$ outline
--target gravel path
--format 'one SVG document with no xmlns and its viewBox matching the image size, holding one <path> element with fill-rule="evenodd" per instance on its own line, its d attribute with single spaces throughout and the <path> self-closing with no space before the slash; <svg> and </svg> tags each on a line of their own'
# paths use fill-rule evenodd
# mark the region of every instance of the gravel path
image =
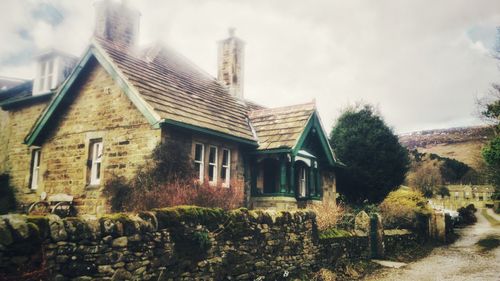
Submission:
<svg viewBox="0 0 500 281">
<path fill-rule="evenodd" d="M 406 280 L 410 281 L 468 281 L 472 280 L 477 281 L 500 281 L 500 247 L 487 251 L 483 251 L 476 244 L 479 240 L 492 235 L 500 238 L 500 227 L 492 227 L 486 219 L 481 214 L 479 209 L 476 214 L 478 218 L 478 222 L 474 225 L 466 228 L 457 230 L 461 236 L 456 242 L 451 245 L 435 248 L 429 256 L 399 269 L 385 268 L 367 277 L 362 280 L 369 281 L 402 281 Z"/>
</svg>

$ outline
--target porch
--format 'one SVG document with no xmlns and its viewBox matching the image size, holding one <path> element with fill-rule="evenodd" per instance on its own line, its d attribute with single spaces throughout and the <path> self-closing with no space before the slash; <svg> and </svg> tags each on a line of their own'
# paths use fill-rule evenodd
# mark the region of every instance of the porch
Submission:
<svg viewBox="0 0 500 281">
<path fill-rule="evenodd" d="M 321 170 L 321 165 L 316 156 L 304 150 L 299 150 L 296 155 L 287 151 L 282 152 L 266 153 L 256 154 L 253 160 L 251 175 L 251 208 L 259 208 L 285 210 L 304 208 L 308 205 L 321 202 L 323 195 Z"/>
</svg>

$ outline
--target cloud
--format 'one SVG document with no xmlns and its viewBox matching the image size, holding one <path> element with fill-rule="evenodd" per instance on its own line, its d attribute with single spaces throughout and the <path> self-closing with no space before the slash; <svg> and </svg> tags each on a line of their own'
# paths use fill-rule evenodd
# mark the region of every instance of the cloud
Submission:
<svg viewBox="0 0 500 281">
<path fill-rule="evenodd" d="M 200 1 L 196 0 L 142 1 L 128 1 L 141 11 L 141 31 L 140 42 L 144 44 L 158 40 L 164 41 L 182 53 L 211 74 L 216 75 L 216 41 L 227 36 L 227 27 L 235 26 L 237 35 L 247 42 L 245 62 L 245 96 L 267 106 L 278 106 L 310 101 L 315 98 L 324 123 L 329 131 L 341 108 L 352 102 L 362 100 L 378 105 L 387 122 L 399 132 L 430 128 L 478 124 L 479 120 L 473 115 L 476 96 L 486 92 L 492 82 L 498 81 L 498 69 L 490 54 L 500 20 L 500 1 L 484 0 L 471 2 L 466 0 L 424 1 L 316 1 L 312 3 L 295 0 L 264 1 L 222 0 Z M 92 32 L 94 11 L 91 1 L 43 1 L 56 9 L 64 19 L 54 25 L 32 17 L 30 11 L 36 10 L 38 1 L 3 1 L 13 16 L 0 19 L 0 41 L 9 43 L 0 45 L 0 75 L 6 75 L 15 67 L 1 62 L 24 50 L 52 46 L 77 55 L 82 52 Z M 32 38 L 20 35 L 19 30 L 28 30 Z"/>
</svg>

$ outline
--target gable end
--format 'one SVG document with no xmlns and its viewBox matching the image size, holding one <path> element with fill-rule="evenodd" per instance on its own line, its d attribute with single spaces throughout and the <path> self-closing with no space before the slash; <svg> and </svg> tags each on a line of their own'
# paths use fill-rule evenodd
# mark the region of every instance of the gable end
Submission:
<svg viewBox="0 0 500 281">
<path fill-rule="evenodd" d="M 323 127 L 319 118 L 318 114 L 315 110 L 307 122 L 307 124 L 293 148 L 291 153 L 296 157 L 301 149 L 302 149 L 307 138 L 313 129 L 315 129 L 321 145 L 321 147 L 325 154 L 327 158 L 329 165 L 334 166 L 338 164 L 334 155 Z"/>
<path fill-rule="evenodd" d="M 154 128 L 160 128 L 159 124 L 161 119 L 154 111 L 139 95 L 127 81 L 106 55 L 95 45 L 91 45 L 87 50 L 82 58 L 66 81 L 63 84 L 54 98 L 40 116 L 33 127 L 25 138 L 24 143 L 30 146 L 39 143 L 40 141 L 42 131 L 46 128 L 49 122 L 53 117 L 55 112 L 58 108 L 65 97 L 81 75 L 84 68 L 88 65 L 92 58 L 96 59 L 99 63 L 119 86 L 130 100 Z"/>
</svg>

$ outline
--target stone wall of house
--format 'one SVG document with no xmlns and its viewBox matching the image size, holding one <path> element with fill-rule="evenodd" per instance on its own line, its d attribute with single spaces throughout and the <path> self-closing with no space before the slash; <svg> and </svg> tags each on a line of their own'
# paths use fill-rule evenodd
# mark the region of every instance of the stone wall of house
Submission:
<svg viewBox="0 0 500 281">
<path fill-rule="evenodd" d="M 54 280 L 253 280 L 279 280 L 285 275 L 291 279 L 300 277 L 324 267 L 332 266 L 340 260 L 366 258 L 369 254 L 368 236 L 342 237 L 318 240 L 314 214 L 309 212 L 274 212 L 250 211 L 243 209 L 226 212 L 221 210 L 193 207 L 178 207 L 155 210 L 134 215 L 126 214 L 106 215 L 98 218 L 90 216 L 61 219 L 53 215 L 42 217 L 10 215 L 0 217 L 0 279 L 8 275 L 12 278 L 21 273 L 30 272 L 33 279 Z M 407 245 L 406 235 L 398 239 L 392 237 L 387 244 L 394 248 L 399 244 Z"/>
<path fill-rule="evenodd" d="M 10 130 L 9 121 L 10 119 L 8 111 L 7 111 L 0 109 L 0 174 L 7 172 L 7 162 L 8 142 L 10 134 Z"/>
<path fill-rule="evenodd" d="M 106 212 L 105 200 L 101 195 L 103 184 L 115 175 L 129 178 L 135 175 L 137 170 L 150 157 L 153 150 L 161 140 L 161 130 L 154 129 L 101 65 L 95 64 L 76 89 L 71 92 L 71 101 L 58 115 L 55 122 L 42 145 L 41 170 L 42 177 L 40 189 L 45 191 L 49 194 L 66 193 L 75 196 L 81 212 L 85 214 L 92 214 Z M 86 162 L 89 158 L 90 145 L 91 139 L 102 139 L 103 151 L 100 185 L 96 186 L 89 186 L 89 169 Z"/>
<path fill-rule="evenodd" d="M 31 149 L 24 144 L 24 139 L 44 108 L 45 108 L 48 102 L 47 101 L 14 108 L 7 111 L 0 110 L 1 114 L 0 129 L 0 162 L 0 172 L 4 172 L 9 173 L 11 180 L 11 184 L 15 187 L 17 200 L 22 201 L 33 201 L 40 197 L 37 194 L 32 192 L 29 188 L 31 157 Z"/>
<path fill-rule="evenodd" d="M 249 201 L 250 189 L 250 175 L 245 179 L 245 162 L 243 155 L 248 152 L 238 143 L 226 140 L 225 139 L 174 127 L 172 126 L 164 126 L 162 129 L 162 141 L 174 140 L 184 145 L 184 149 L 190 153 L 190 157 L 194 162 L 195 143 L 199 143 L 204 145 L 204 175 L 207 180 L 209 165 L 208 166 L 209 151 L 209 147 L 213 146 L 217 147 L 217 174 L 218 184 L 222 185 L 221 176 L 221 169 L 222 165 L 223 149 L 229 149 L 231 154 L 230 169 L 231 187 L 242 189 L 244 196 L 243 206 L 250 207 Z"/>
<path fill-rule="evenodd" d="M 51 123 L 41 148 L 40 180 L 38 189 L 34 191 L 29 189 L 31 158 L 31 148 L 23 144 L 23 140 L 47 103 L 41 103 L 7 111 L 8 121 L 3 120 L 1 125 L 6 127 L 1 130 L 0 140 L 8 139 L 8 146 L 0 145 L 0 157 L 5 159 L 4 168 L 10 175 L 17 192 L 17 199 L 22 206 L 38 200 L 42 191 L 50 194 L 64 193 L 74 195 L 80 212 L 90 214 L 100 213 L 107 210 L 101 195 L 103 183 L 114 175 L 129 177 L 135 174 L 137 168 L 143 165 L 161 139 L 161 130 L 155 130 L 125 95 L 109 74 L 100 66 L 95 64 L 77 88 L 70 90 L 71 101 L 65 104 L 66 108 L 57 113 L 55 122 Z M 89 140 L 98 138 L 102 139 L 104 148 L 101 183 L 99 186 L 88 186 L 88 176 Z"/>
<path fill-rule="evenodd" d="M 332 203 L 335 204 L 336 202 L 337 193 L 336 184 L 336 179 L 334 171 L 323 171 L 321 177 L 322 175 L 322 185 L 323 201 L 327 201 Z"/>
<path fill-rule="evenodd" d="M 217 147 L 217 176 L 218 182 L 222 181 L 220 177 L 222 164 L 222 149 L 229 149 L 231 154 L 230 171 L 232 185 L 237 185 L 243 188 L 244 176 L 244 166 L 241 148 L 239 144 L 235 142 L 228 141 L 224 139 L 177 128 L 170 126 L 165 126 L 162 130 L 163 140 L 173 139 L 186 145 L 186 150 L 190 152 L 192 160 L 194 160 L 195 143 L 199 143 L 204 145 L 204 160 L 205 164 L 204 169 L 204 174 L 207 178 L 209 166 L 208 164 L 209 152 L 209 147 L 213 146 Z"/>
</svg>

